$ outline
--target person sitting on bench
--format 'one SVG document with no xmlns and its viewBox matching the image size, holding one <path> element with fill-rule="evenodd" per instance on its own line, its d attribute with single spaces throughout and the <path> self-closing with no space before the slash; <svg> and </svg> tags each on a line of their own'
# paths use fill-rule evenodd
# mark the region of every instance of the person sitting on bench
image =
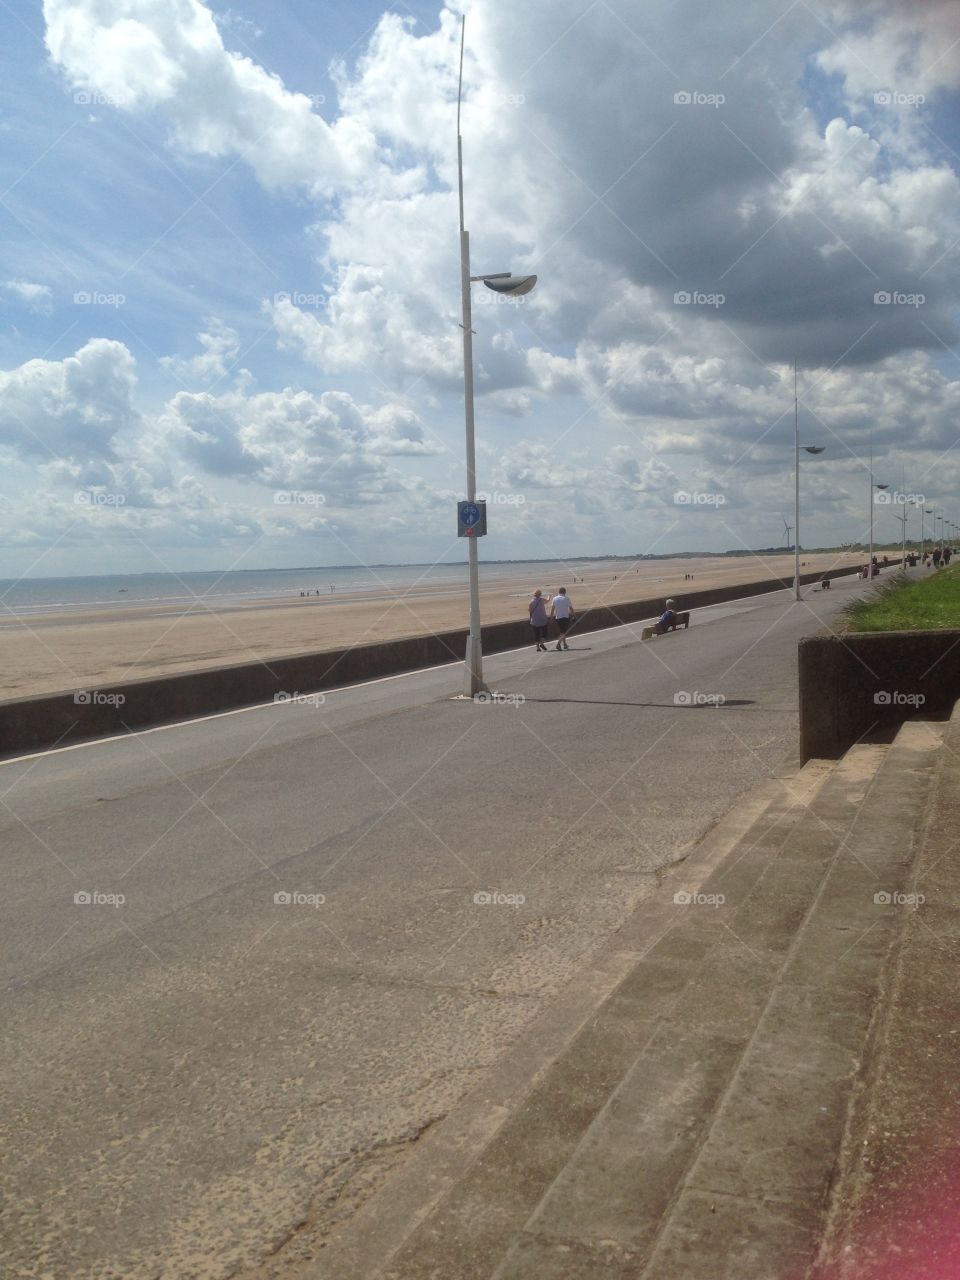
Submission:
<svg viewBox="0 0 960 1280">
<path fill-rule="evenodd" d="M 677 611 L 675 601 L 668 598 L 664 612 L 655 623 L 644 627 L 641 633 L 641 640 L 646 641 L 657 635 L 662 635 L 676 630 L 680 627 L 688 628 L 690 623 L 690 611 Z"/>
<path fill-rule="evenodd" d="M 676 627 L 677 617 L 674 599 L 667 599 L 665 603 L 665 611 L 660 617 L 655 625 L 658 634 L 662 634 Z"/>
</svg>

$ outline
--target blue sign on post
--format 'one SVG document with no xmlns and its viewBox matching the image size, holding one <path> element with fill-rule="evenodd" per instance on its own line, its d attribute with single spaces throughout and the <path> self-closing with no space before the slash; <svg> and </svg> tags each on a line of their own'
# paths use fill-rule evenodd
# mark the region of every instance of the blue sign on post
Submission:
<svg viewBox="0 0 960 1280">
<path fill-rule="evenodd" d="M 458 505 L 458 537 L 476 537 L 485 535 L 487 531 L 486 524 L 486 502 L 480 502 L 460 501 Z"/>
</svg>

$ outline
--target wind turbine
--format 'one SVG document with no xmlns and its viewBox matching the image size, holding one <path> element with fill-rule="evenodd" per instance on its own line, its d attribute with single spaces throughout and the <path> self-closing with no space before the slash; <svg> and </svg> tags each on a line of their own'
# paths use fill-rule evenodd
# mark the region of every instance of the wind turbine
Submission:
<svg viewBox="0 0 960 1280">
<path fill-rule="evenodd" d="M 787 549 L 789 549 L 791 545 L 790 536 L 794 526 L 789 525 L 784 516 L 782 516 L 785 532 L 785 540 L 784 544 Z"/>
</svg>

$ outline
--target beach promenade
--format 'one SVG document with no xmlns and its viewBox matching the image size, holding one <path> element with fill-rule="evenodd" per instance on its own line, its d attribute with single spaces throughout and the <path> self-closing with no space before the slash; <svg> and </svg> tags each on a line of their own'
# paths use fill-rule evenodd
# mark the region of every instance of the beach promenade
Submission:
<svg viewBox="0 0 960 1280">
<path fill-rule="evenodd" d="M 430 581 L 428 567 L 412 567 L 410 584 L 372 589 L 227 603 L 211 595 L 172 604 L 122 603 L 110 608 L 33 611 L 18 614 L 7 605 L 0 620 L 4 660 L 0 678 L 0 700 L 81 688 L 100 687 L 132 680 L 308 652 L 451 630 L 466 625 L 467 595 L 465 572 L 462 581 Z M 549 562 L 513 577 L 498 565 L 497 575 L 481 581 L 483 624 L 526 619 L 526 603 L 538 585 L 548 597 L 565 584 L 579 609 L 770 579 L 790 579 L 795 569 L 792 554 L 766 556 L 698 557 L 659 561 Z M 824 571 L 861 562 L 855 553 L 807 553 L 803 572 Z"/>
<path fill-rule="evenodd" d="M 11 1226 L 7 1271 L 27 1275 L 285 1278 L 322 1266 L 323 1250 L 429 1133 L 564 993 L 571 982 L 740 797 L 791 772 L 797 736 L 796 645 L 867 585 L 848 578 L 796 605 L 786 591 L 702 610 L 689 631 L 640 645 L 636 626 L 573 638 L 570 653 L 509 652 L 489 659 L 487 677 L 503 697 L 482 705 L 450 698 L 461 682 L 454 666 L 328 693 L 324 699 L 260 707 L 0 765 L 7 856 L 2 889 L 6 1041 L 2 1069 L 9 1127 L 1 1138 L 22 1155 L 5 1188 Z M 614 989 L 629 957 L 592 971 L 596 1001 Z"/>
</svg>

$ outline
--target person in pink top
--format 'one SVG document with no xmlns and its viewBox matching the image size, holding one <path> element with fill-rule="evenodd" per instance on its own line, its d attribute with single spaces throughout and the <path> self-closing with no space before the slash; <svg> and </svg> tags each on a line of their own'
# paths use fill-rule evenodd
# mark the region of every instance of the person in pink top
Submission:
<svg viewBox="0 0 960 1280">
<path fill-rule="evenodd" d="M 546 606 L 540 589 L 536 589 L 528 607 L 530 624 L 535 629 L 536 651 L 546 651 L 547 647 L 545 643 L 548 621 Z"/>
</svg>

